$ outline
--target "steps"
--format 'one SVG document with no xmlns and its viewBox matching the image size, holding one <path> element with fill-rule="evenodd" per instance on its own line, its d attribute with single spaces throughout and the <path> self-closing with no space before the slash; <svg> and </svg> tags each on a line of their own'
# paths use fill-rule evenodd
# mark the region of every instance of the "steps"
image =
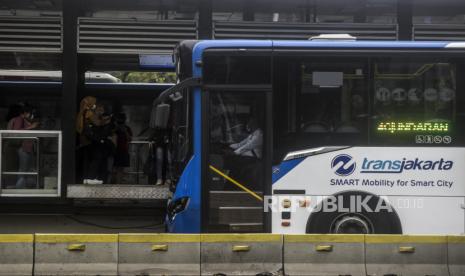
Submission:
<svg viewBox="0 0 465 276">
<path fill-rule="evenodd" d="M 263 232 L 263 219 L 264 215 L 263 210 L 263 203 L 246 192 L 240 191 L 210 191 L 209 196 L 209 220 L 210 230 L 214 232 Z M 255 192 L 260 196 L 262 196 L 262 192 Z"/>
</svg>

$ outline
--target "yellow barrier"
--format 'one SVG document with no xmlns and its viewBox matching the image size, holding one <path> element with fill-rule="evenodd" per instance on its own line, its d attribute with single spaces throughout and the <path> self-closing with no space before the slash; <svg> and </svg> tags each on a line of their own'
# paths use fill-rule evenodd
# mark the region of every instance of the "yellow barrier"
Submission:
<svg viewBox="0 0 465 276">
<path fill-rule="evenodd" d="M 260 273 L 276 273 L 282 269 L 282 235 L 270 234 L 205 234 L 201 236 L 201 271 L 202 275 L 226 274 L 227 275 L 256 275 Z"/>
<path fill-rule="evenodd" d="M 119 234 L 118 269 L 119 275 L 200 275 L 200 235 L 155 234 Z"/>
<path fill-rule="evenodd" d="M 465 236 L 447 236 L 448 250 L 448 263 L 450 276 L 461 276 L 465 275 Z"/>
<path fill-rule="evenodd" d="M 365 266 L 364 243 L 365 235 L 284 235 L 284 272 L 288 275 L 366 275 Z"/>
<path fill-rule="evenodd" d="M 208 234 L 188 235 L 166 234 L 37 234 L 33 235 L 0 235 L 0 275 L 173 275 L 211 275 L 215 274 L 238 275 L 254 275 L 262 273 L 278 273 L 282 270 L 288 275 L 389 275 L 406 275 L 465 276 L 465 236 L 391 235 L 290 235 L 268 234 Z"/>
<path fill-rule="evenodd" d="M 33 248 L 34 236 L 31 234 L 0 234 L 0 275 L 4 276 L 27 275 L 33 275 Z"/>
<path fill-rule="evenodd" d="M 117 275 L 118 247 L 118 234 L 36 234 L 35 239 L 35 264 L 34 275 Z"/>
<path fill-rule="evenodd" d="M 443 236 L 415 235 L 416 236 L 402 235 L 366 235 L 366 267 L 368 275 L 398 275 L 421 276 L 427 275 L 444 276 L 448 276 L 447 243 L 447 237 Z"/>
</svg>

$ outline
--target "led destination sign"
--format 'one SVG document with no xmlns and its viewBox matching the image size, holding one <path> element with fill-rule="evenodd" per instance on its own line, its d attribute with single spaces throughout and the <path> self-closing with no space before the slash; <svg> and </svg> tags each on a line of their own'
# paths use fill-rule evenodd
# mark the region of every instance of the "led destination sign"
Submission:
<svg viewBox="0 0 465 276">
<path fill-rule="evenodd" d="M 378 132 L 386 133 L 385 132 L 391 133 L 402 132 L 400 133 L 416 132 L 441 133 L 445 133 L 449 131 L 449 123 L 445 122 L 379 122 L 377 129 Z"/>
</svg>

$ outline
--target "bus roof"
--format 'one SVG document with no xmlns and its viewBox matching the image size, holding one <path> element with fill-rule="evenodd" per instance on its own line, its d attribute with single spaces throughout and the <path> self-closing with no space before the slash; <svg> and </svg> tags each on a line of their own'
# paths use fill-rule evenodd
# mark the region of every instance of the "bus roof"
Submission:
<svg viewBox="0 0 465 276">
<path fill-rule="evenodd" d="M 176 47 L 175 54 L 183 60 L 179 72 L 181 80 L 189 76 L 201 77 L 201 71 L 192 66 L 192 62 L 201 60 L 204 51 L 211 48 L 222 49 L 260 48 L 273 50 L 312 49 L 349 49 L 398 50 L 431 50 L 440 51 L 441 49 L 448 50 L 465 50 L 465 41 L 461 42 L 443 41 L 374 41 L 352 40 L 187 40 L 182 42 Z"/>
<path fill-rule="evenodd" d="M 386 41 L 340 40 L 201 40 L 195 43 L 194 49 L 198 47 L 205 49 L 210 48 L 238 48 L 242 47 L 277 48 L 349 48 L 398 49 L 435 49 L 458 48 L 465 49 L 465 42 L 435 41 Z"/>
</svg>

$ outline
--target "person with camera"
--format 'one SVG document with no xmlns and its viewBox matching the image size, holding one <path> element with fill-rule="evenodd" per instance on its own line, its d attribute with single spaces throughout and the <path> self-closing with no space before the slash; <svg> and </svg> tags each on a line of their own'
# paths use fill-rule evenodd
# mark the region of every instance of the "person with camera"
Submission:
<svg viewBox="0 0 465 276">
<path fill-rule="evenodd" d="M 101 104 L 97 103 L 94 108 L 92 114 L 83 124 L 82 135 L 89 141 L 89 145 L 86 148 L 84 159 L 85 168 L 84 169 L 84 184 L 102 184 L 108 179 L 108 161 L 114 152 L 115 146 L 115 135 L 113 131 L 112 118 L 105 110 L 105 107 Z"/>
</svg>

